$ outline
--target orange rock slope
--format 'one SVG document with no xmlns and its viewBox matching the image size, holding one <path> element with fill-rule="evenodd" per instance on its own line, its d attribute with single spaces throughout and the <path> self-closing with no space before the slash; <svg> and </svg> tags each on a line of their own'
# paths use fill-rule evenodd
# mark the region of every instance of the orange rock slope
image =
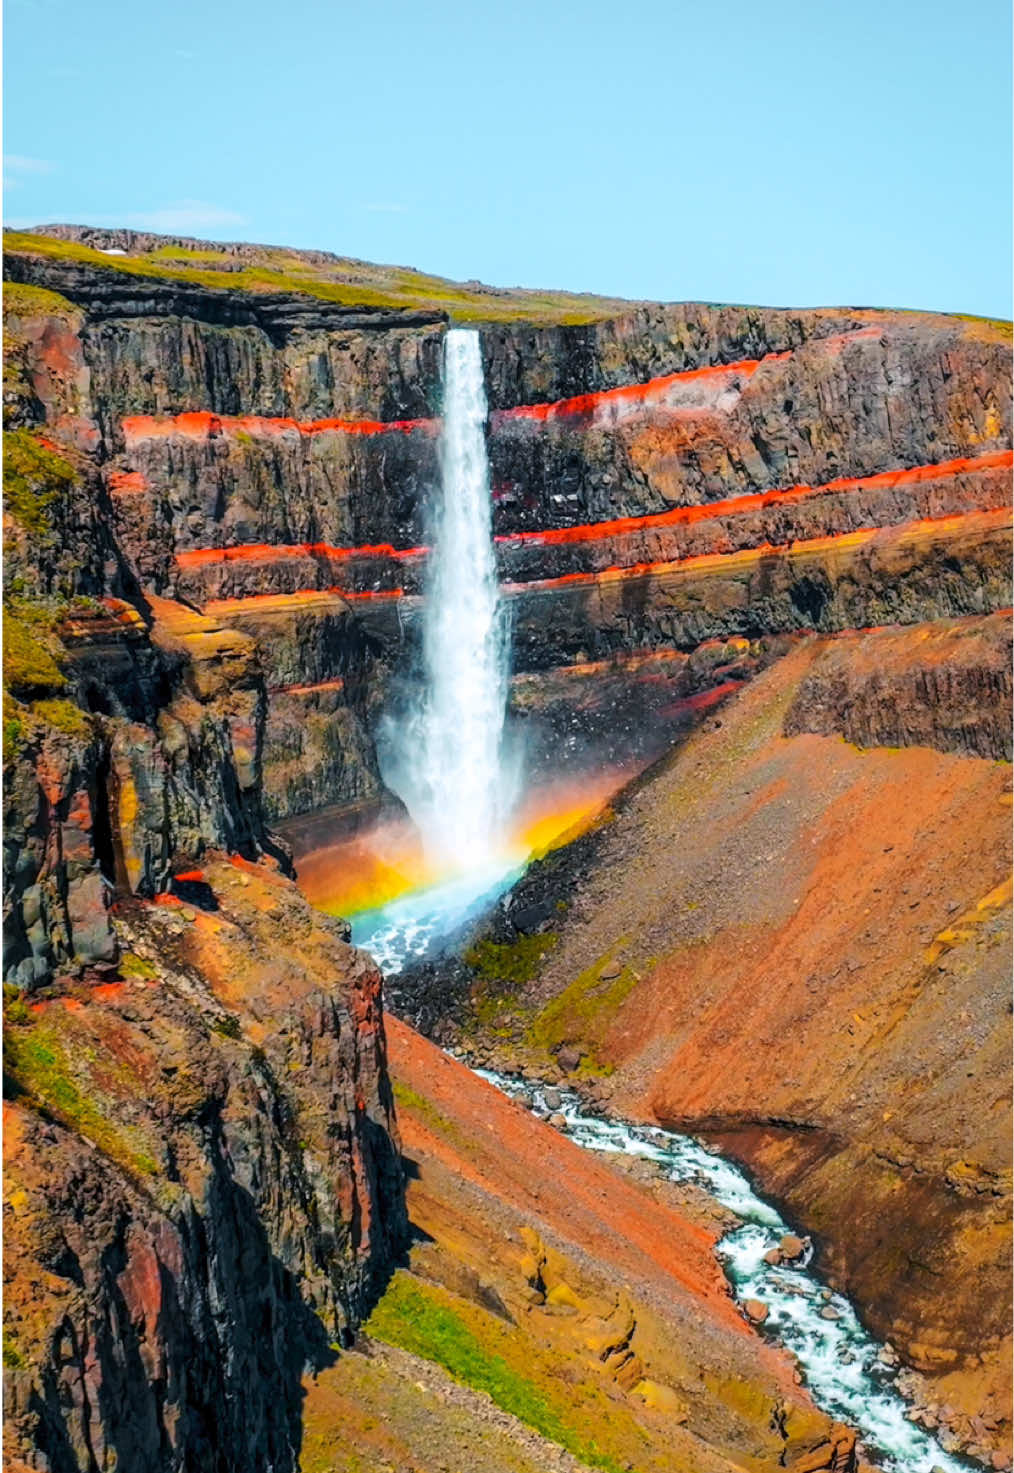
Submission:
<svg viewBox="0 0 1014 1473">
<path fill-rule="evenodd" d="M 974 685 L 949 684 L 943 649 L 977 648 L 982 690 L 998 682 L 997 731 L 1009 730 L 1009 659 L 992 644 L 1000 618 L 808 641 L 725 703 L 720 714 L 631 791 L 579 857 L 553 856 L 521 889 L 568 897 L 569 909 L 553 918 L 541 974 L 518 996 L 486 977 L 480 1016 L 498 1018 L 498 1054 L 580 1066 L 624 1113 L 713 1132 L 817 1238 L 830 1277 L 852 1293 L 874 1330 L 933 1380 L 935 1397 L 956 1412 L 1006 1414 L 1009 1383 L 1010 773 L 1008 763 L 924 746 L 859 748 L 853 741 L 956 741 L 955 689 L 974 702 Z M 893 730 L 855 730 L 855 715 L 881 718 L 894 699 L 925 707 L 912 732 L 899 717 Z M 822 692 L 825 736 L 801 731 L 817 709 Z M 880 682 L 878 701 L 866 699 L 873 678 Z M 851 719 L 848 742 L 834 729 Z"/>
</svg>

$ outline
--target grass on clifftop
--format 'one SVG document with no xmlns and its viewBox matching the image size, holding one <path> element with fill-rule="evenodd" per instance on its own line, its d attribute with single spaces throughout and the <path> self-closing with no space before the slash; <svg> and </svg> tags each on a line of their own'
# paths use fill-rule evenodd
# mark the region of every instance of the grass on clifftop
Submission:
<svg viewBox="0 0 1014 1473">
<path fill-rule="evenodd" d="M 191 249 L 166 245 L 137 255 L 112 256 L 78 242 L 28 232 L 6 231 L 4 238 L 4 251 L 77 262 L 129 275 L 193 283 L 222 290 L 296 292 L 348 307 L 444 311 L 461 323 L 528 320 L 565 325 L 580 325 L 615 316 L 635 305 L 625 301 L 564 292 L 513 289 L 506 291 L 460 283 L 399 267 L 386 267 L 350 260 L 317 265 L 293 252 L 265 247 L 253 261 L 211 249 Z M 228 262 L 233 269 L 220 269 Z"/>
<path fill-rule="evenodd" d="M 55 291 L 27 284 L 4 281 L 2 295 L 5 324 L 9 317 L 45 316 L 50 317 L 68 317 L 80 311 L 72 302 Z"/>
</svg>

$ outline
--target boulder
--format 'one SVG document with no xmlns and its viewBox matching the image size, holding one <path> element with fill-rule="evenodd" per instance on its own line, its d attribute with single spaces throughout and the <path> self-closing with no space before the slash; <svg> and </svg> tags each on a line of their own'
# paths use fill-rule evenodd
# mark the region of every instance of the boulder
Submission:
<svg viewBox="0 0 1014 1473">
<path fill-rule="evenodd" d="M 769 1307 L 765 1302 L 752 1298 L 743 1302 L 743 1309 L 749 1319 L 756 1324 L 763 1324 L 769 1316 Z"/>
<path fill-rule="evenodd" d="M 780 1241 L 779 1248 L 784 1260 L 794 1262 L 802 1258 L 808 1246 L 808 1241 L 794 1234 L 786 1234 Z"/>
</svg>

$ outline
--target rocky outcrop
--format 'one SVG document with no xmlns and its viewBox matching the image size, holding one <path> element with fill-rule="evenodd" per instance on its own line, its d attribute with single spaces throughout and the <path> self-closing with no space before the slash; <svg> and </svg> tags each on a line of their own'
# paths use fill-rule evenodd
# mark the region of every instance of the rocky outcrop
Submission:
<svg viewBox="0 0 1014 1473">
<path fill-rule="evenodd" d="M 920 630 L 918 640 L 897 630 L 876 631 L 872 637 L 847 636 L 829 645 L 801 683 L 784 721 L 787 736 L 801 732 L 838 733 L 859 747 L 921 745 L 1009 762 L 1012 756 L 1011 711 L 1011 633 L 1009 616 L 941 622 Z"/>
<path fill-rule="evenodd" d="M 512 589 L 517 667 L 529 673 L 735 637 L 751 639 L 987 611 L 1011 602 L 1004 547 L 1011 416 L 1004 333 L 997 325 L 909 313 L 629 305 L 618 312 L 590 302 L 592 321 L 497 321 L 494 298 L 480 331 L 491 413 L 488 435 L 501 574 Z M 395 670 L 412 668 L 418 596 L 424 585 L 427 501 L 437 480 L 441 337 L 447 318 L 369 303 L 378 281 L 320 254 L 285 259 L 303 272 L 304 291 L 249 290 L 245 271 L 270 265 L 262 247 L 203 249 L 190 242 L 66 227 L 57 240 L 129 252 L 124 261 L 20 237 L 7 258 L 21 375 L 34 397 L 17 399 L 22 420 L 71 426 L 101 487 L 102 523 L 123 564 L 116 587 L 97 575 L 102 591 L 132 598 L 131 588 L 187 601 L 258 640 L 268 688 L 263 768 L 272 820 L 307 816 L 325 802 L 358 802 L 380 791 L 370 732 Z"/>
<path fill-rule="evenodd" d="M 200 878 L 200 909 L 169 900 L 120 908 L 116 924 L 124 954 L 118 978 L 39 1001 L 8 1016 L 5 1039 L 5 1214 L 5 1355 L 9 1452 L 56 1473 L 80 1469 L 295 1469 L 299 1462 L 302 1368 L 329 1363 L 367 1310 L 405 1231 L 401 1178 L 385 1064 L 379 976 L 370 959 L 343 944 L 339 925 L 311 912 L 285 878 L 214 858 Z M 275 966 L 273 936 L 287 935 L 285 967 Z"/>
<path fill-rule="evenodd" d="M 173 869 L 197 861 L 207 848 L 218 847 L 248 855 L 279 851 L 265 830 L 260 797 L 260 747 L 263 729 L 264 688 L 253 642 L 181 607 L 159 600 L 149 629 L 134 608 L 111 600 L 91 612 L 62 623 L 61 699 L 30 702 L 15 719 L 17 754 L 5 785 L 5 968 L 8 978 L 28 988 L 49 980 L 55 971 L 114 961 L 117 951 L 108 909 L 114 893 L 151 896 L 167 888 Z M 15 694 L 38 695 L 14 681 Z"/>
</svg>

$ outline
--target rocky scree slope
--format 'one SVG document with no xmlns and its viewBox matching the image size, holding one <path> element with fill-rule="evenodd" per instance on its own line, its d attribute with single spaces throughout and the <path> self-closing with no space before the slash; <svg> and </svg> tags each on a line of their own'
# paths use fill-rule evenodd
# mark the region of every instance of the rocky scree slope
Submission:
<svg viewBox="0 0 1014 1473">
<path fill-rule="evenodd" d="M 1010 628 L 1005 615 L 801 641 L 622 797 L 594 833 L 532 868 L 468 955 L 456 985 L 464 1025 L 441 1036 L 466 1040 L 477 1057 L 567 1080 L 627 1115 L 706 1134 L 749 1166 L 757 1181 L 816 1236 L 822 1269 L 853 1297 L 871 1328 L 921 1374 L 925 1416 L 976 1457 L 1005 1464 L 1010 1382 Z"/>
</svg>

